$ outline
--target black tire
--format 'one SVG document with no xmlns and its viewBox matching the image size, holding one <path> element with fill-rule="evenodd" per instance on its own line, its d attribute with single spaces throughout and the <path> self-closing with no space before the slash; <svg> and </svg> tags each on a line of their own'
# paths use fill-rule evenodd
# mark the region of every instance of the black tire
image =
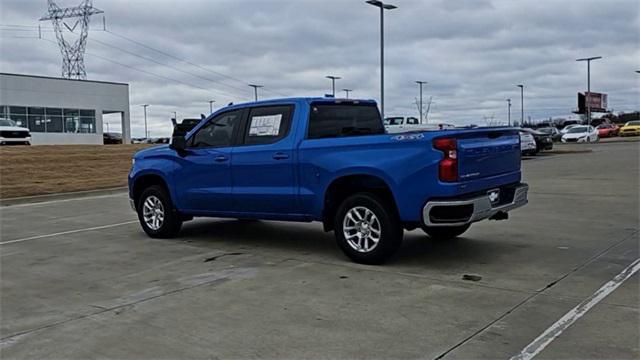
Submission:
<svg viewBox="0 0 640 360">
<path fill-rule="evenodd" d="M 374 265 L 383 263 L 391 257 L 398 249 L 402 243 L 403 233 L 403 229 L 400 221 L 393 204 L 389 204 L 373 194 L 367 193 L 359 193 L 349 197 L 342 202 L 337 211 L 334 220 L 334 233 L 338 245 L 347 256 L 353 261 L 358 263 Z M 377 223 L 378 236 L 378 240 L 375 246 L 371 246 L 372 250 L 362 251 L 366 245 L 361 246 L 361 251 L 359 251 L 351 245 L 345 236 L 344 231 L 345 218 L 349 212 L 355 208 L 368 210 L 374 214 L 377 221 L 370 227 L 375 229 Z M 368 244 L 372 244 L 372 240 L 363 237 L 363 243 Z M 365 218 L 374 219 L 372 217 L 365 215 Z M 373 230 L 369 230 L 373 235 L 375 237 Z M 357 233 L 357 230 L 350 230 Z"/>
<path fill-rule="evenodd" d="M 180 231 L 182 224 L 182 219 L 179 213 L 175 210 L 170 197 L 164 188 L 160 186 L 155 185 L 149 187 L 143 191 L 137 203 L 137 207 L 138 218 L 143 229 L 148 236 L 154 238 L 168 238 L 175 237 Z M 159 227 L 156 229 L 151 228 L 144 219 L 144 211 L 143 209 L 146 201 L 158 199 L 161 204 L 164 217 Z"/>
<path fill-rule="evenodd" d="M 439 240 L 449 240 L 457 237 L 461 235 L 465 232 L 470 228 L 471 224 L 465 224 L 467 225 L 456 226 L 448 227 L 450 226 L 442 227 L 431 227 L 423 225 L 422 228 L 424 232 L 432 238 Z"/>
</svg>

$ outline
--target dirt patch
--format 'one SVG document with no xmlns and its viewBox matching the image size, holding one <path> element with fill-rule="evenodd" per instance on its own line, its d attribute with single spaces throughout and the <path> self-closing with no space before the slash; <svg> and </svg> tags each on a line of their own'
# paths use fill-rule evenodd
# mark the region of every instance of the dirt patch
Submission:
<svg viewBox="0 0 640 360">
<path fill-rule="evenodd" d="M 131 165 L 131 157 L 137 151 L 150 145 L 135 144 L 133 145 L 80 145 L 24 146 L 10 146 L 0 147 L 0 198 L 4 199 L 23 196 L 102 189 L 126 186 L 128 173 Z"/>
</svg>

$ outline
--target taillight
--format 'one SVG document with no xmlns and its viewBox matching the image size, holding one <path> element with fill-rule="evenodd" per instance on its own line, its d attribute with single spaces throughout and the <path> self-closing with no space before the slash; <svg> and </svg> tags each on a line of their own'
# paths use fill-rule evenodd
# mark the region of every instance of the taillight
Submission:
<svg viewBox="0 0 640 360">
<path fill-rule="evenodd" d="M 452 138 L 439 138 L 434 140 L 434 148 L 443 152 L 444 157 L 439 164 L 439 180 L 446 182 L 453 182 L 458 180 L 458 170 L 457 147 L 456 139 Z"/>
</svg>

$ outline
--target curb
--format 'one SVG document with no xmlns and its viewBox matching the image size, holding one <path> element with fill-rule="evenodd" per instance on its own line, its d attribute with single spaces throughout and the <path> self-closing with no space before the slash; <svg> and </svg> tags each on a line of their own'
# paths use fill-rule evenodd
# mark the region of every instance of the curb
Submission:
<svg viewBox="0 0 640 360">
<path fill-rule="evenodd" d="M 593 149 L 589 148 L 590 149 L 578 149 L 572 150 L 566 149 L 568 150 L 563 149 L 559 150 L 555 150 L 547 151 L 548 154 L 572 154 L 589 153 L 593 152 Z"/>
<path fill-rule="evenodd" d="M 0 199 L 0 206 L 7 206 L 30 203 L 35 203 L 59 200 L 88 197 L 106 195 L 113 195 L 127 192 L 128 187 L 118 187 L 114 188 L 91 190 L 50 194 L 19 197 Z"/>
</svg>

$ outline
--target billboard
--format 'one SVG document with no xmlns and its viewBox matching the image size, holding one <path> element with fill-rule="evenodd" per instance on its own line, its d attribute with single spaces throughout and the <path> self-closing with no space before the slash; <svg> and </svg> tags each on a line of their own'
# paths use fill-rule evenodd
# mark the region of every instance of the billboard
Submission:
<svg viewBox="0 0 640 360">
<path fill-rule="evenodd" d="M 578 110 L 574 113 L 582 114 L 586 114 L 587 110 L 587 99 L 592 112 L 607 112 L 608 102 L 608 95 L 601 93 L 591 92 L 589 93 L 578 93 Z"/>
</svg>

